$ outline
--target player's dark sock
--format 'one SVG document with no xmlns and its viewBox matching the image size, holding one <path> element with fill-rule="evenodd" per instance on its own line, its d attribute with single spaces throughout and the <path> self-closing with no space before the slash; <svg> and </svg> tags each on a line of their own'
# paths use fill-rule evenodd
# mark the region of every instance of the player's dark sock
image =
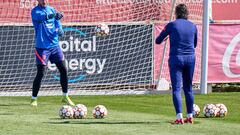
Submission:
<svg viewBox="0 0 240 135">
<path fill-rule="evenodd" d="M 33 97 L 37 97 L 41 84 L 42 79 L 44 75 L 45 70 L 45 66 L 43 65 L 37 65 L 37 74 L 34 80 L 32 88 L 32 95 Z"/>
<path fill-rule="evenodd" d="M 68 81 L 67 70 L 65 64 L 65 62 L 63 61 L 56 63 L 56 65 L 60 73 L 60 81 L 62 88 L 63 93 L 67 93 L 68 91 Z"/>
</svg>

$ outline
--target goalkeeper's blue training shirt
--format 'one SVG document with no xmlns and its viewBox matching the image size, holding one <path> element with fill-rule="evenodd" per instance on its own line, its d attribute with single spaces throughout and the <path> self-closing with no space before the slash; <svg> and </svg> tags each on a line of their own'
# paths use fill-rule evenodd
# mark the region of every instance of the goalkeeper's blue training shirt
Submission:
<svg viewBox="0 0 240 135">
<path fill-rule="evenodd" d="M 169 34 L 170 42 L 170 56 L 192 55 L 196 54 L 195 53 L 195 49 L 197 45 L 197 29 L 196 25 L 189 21 L 185 19 L 176 19 L 175 21 L 168 23 L 157 38 L 156 40 L 156 44 L 160 44 Z"/>
<path fill-rule="evenodd" d="M 47 16 L 51 14 L 56 14 L 56 10 L 52 7 L 48 6 L 43 7 L 38 5 L 34 8 L 33 8 L 31 13 L 33 25 L 35 30 L 35 43 L 36 41 L 35 47 L 38 48 L 46 49 L 58 46 L 59 39 L 58 41 L 58 35 L 56 29 L 58 28 L 62 29 L 62 26 L 59 20 L 56 20 L 54 17 L 50 19 L 49 20 Z"/>
</svg>

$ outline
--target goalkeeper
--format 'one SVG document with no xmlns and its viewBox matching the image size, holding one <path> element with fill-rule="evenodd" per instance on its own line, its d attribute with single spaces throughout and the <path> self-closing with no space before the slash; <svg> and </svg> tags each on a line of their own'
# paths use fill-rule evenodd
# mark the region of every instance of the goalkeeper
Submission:
<svg viewBox="0 0 240 135">
<path fill-rule="evenodd" d="M 74 105 L 74 104 L 68 96 L 68 81 L 67 70 L 65 64 L 63 52 L 59 46 L 59 40 L 58 38 L 64 35 L 60 21 L 63 17 L 63 14 L 58 12 L 53 8 L 47 5 L 47 4 L 46 0 L 36 0 L 38 1 L 38 5 L 34 8 L 33 8 L 31 13 L 33 25 L 35 30 L 35 50 L 36 60 L 37 70 L 37 74 L 33 82 L 32 90 L 32 94 L 31 105 L 33 106 L 37 106 L 37 97 L 41 84 L 42 79 L 44 75 L 45 70 L 48 60 L 49 60 L 53 63 L 55 63 L 60 73 L 60 81 L 62 88 L 63 95 L 62 100 L 62 102 L 64 102 L 70 105 Z"/>
<path fill-rule="evenodd" d="M 172 123 L 174 124 L 193 123 L 193 108 L 194 98 L 192 90 L 192 83 L 194 71 L 195 63 L 195 49 L 197 45 L 197 29 L 196 25 L 191 22 L 187 20 L 189 12 L 185 4 L 180 4 L 176 6 L 175 13 L 177 19 L 175 21 L 168 23 L 157 38 L 156 40 L 156 44 L 161 44 L 168 35 L 170 39 L 170 46 L 169 61 L 168 59 L 172 87 L 173 101 L 176 113 L 176 120 Z M 187 119 L 183 120 L 182 110 L 181 91 L 181 87 L 182 83 L 186 101 L 187 113 Z"/>
</svg>

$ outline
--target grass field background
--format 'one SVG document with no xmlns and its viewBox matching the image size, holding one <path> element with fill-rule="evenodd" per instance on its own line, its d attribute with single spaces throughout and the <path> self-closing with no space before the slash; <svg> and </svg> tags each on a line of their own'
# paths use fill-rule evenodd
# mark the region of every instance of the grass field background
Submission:
<svg viewBox="0 0 240 135">
<path fill-rule="evenodd" d="M 86 105 L 88 109 L 88 115 L 87 119 L 60 119 L 57 112 L 62 105 L 60 101 L 61 97 L 57 96 L 51 97 L 52 96 L 39 97 L 38 102 L 38 107 L 32 107 L 29 105 L 30 97 L 0 97 L 0 135 L 70 135 L 162 135 L 236 135 L 240 135 L 240 93 L 213 93 L 206 95 L 195 95 L 195 103 L 201 107 L 201 113 L 200 117 L 195 119 L 195 124 L 172 125 L 168 122 L 175 120 L 175 114 L 172 102 L 172 97 L 168 94 L 146 95 L 125 95 L 103 96 L 72 96 L 73 101 L 76 103 L 81 103 Z M 228 109 L 228 115 L 223 118 L 204 118 L 202 112 L 203 106 L 208 103 L 224 103 Z M 91 114 L 92 108 L 98 104 L 102 104 L 107 107 L 109 115 L 104 119 L 93 119 Z M 183 104 L 184 109 L 185 111 L 185 104 Z"/>
</svg>

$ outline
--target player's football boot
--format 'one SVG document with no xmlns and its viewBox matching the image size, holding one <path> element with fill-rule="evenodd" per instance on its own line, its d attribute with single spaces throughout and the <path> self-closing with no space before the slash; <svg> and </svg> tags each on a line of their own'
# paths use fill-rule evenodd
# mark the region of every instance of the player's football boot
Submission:
<svg viewBox="0 0 240 135">
<path fill-rule="evenodd" d="M 66 104 L 73 106 L 75 105 L 73 101 L 67 96 L 63 96 L 62 98 L 62 102 L 64 103 L 68 103 Z"/>
<path fill-rule="evenodd" d="M 37 106 L 37 99 L 31 99 L 30 105 L 33 106 Z"/>
<path fill-rule="evenodd" d="M 176 125 L 180 125 L 184 124 L 184 123 L 183 119 L 179 119 L 179 121 L 177 118 L 176 120 L 171 123 L 171 124 Z"/>
<path fill-rule="evenodd" d="M 190 118 L 186 118 L 184 121 L 184 123 L 186 123 L 193 124 L 194 122 L 193 123 L 193 118 L 191 116 Z"/>
</svg>

